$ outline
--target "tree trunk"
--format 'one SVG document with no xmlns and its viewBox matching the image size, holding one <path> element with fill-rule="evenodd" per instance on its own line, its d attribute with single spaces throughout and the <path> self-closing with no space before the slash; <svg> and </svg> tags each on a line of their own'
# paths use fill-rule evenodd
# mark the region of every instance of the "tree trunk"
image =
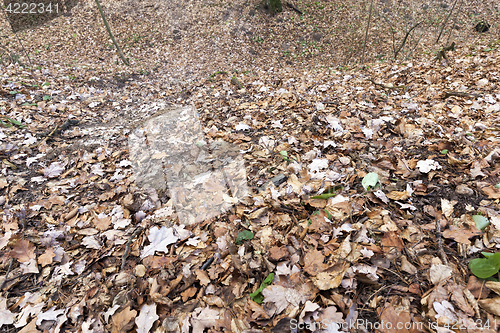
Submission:
<svg viewBox="0 0 500 333">
<path fill-rule="evenodd" d="M 268 9 L 271 14 L 275 14 L 277 12 L 282 12 L 282 5 L 281 0 L 264 0 L 265 7 Z"/>
</svg>

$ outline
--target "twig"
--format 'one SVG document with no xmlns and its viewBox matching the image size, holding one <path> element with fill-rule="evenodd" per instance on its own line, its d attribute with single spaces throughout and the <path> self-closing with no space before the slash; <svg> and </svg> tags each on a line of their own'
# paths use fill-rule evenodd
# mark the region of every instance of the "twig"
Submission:
<svg viewBox="0 0 500 333">
<path fill-rule="evenodd" d="M 16 32 L 14 32 L 14 34 L 16 37 L 16 38 L 28 59 L 28 61 L 31 67 L 33 67 L 33 65 L 29 56 L 29 54 L 24 47 L 24 44 L 23 46 L 22 42 Z M 8 19 L 7 14 L 5 11 L 3 11 L 6 18 L 7 19 Z M 3 37 L 8 37 L 6 36 L 0 36 Z M 12 58 L 11 56 L 11 60 L 13 60 Z"/>
<path fill-rule="evenodd" d="M 143 227 L 139 226 L 132 234 L 126 244 L 125 251 L 122 257 L 121 271 L 122 270 L 123 270 L 125 266 L 127 257 L 128 257 L 130 251 L 130 247 L 133 239 L 143 230 Z"/>
<path fill-rule="evenodd" d="M 395 55 L 394 58 L 396 59 L 399 53 L 404 46 L 409 35 L 415 28 L 419 26 L 422 22 L 416 23 L 413 27 L 408 30 L 399 48 L 395 51 Z"/>
<path fill-rule="evenodd" d="M 393 51 L 394 55 L 396 53 L 395 40 L 395 31 L 396 31 L 392 24 L 387 17 L 386 17 L 382 15 L 381 16 L 388 24 L 391 30 L 393 46 Z"/>
<path fill-rule="evenodd" d="M 8 280 L 8 276 L 11 270 L 11 269 L 13 262 L 14 258 L 11 258 L 11 260 L 9 264 L 8 269 L 6 273 L 5 277 L 1 285 L 0 286 L 0 290 L 2 290 L 5 284 Z"/>
<path fill-rule="evenodd" d="M 128 66 L 130 66 L 128 59 L 126 58 L 112 33 L 101 6 L 99 0 L 95 0 L 96 4 L 97 4 L 98 10 L 102 18 L 109 35 L 112 41 L 115 46 L 120 57 L 124 63 Z"/>
<path fill-rule="evenodd" d="M 370 8 L 368 20 L 367 26 L 366 28 L 364 41 L 362 55 L 361 63 L 363 64 L 364 63 L 364 59 L 366 46 L 368 34 L 369 29 L 371 21 L 372 16 L 373 4 L 373 0 L 371 0 L 370 4 Z"/>
<path fill-rule="evenodd" d="M 29 56 L 29 55 L 23 45 L 17 34 L 18 33 L 14 33 L 24 52 L 27 57 L 31 67 L 33 67 L 33 65 Z"/>
<path fill-rule="evenodd" d="M 373 79 L 367 79 L 374 84 L 374 85 L 379 86 L 385 89 L 391 90 L 398 89 L 405 89 L 406 87 L 406 85 L 392 86 L 375 82 Z"/>
<path fill-rule="evenodd" d="M 46 136 L 39 142 L 31 147 L 31 148 L 35 148 L 39 147 L 42 143 L 47 141 L 47 139 L 51 137 L 57 130 L 59 127 L 59 125 L 55 125 L 57 126 Z"/>
<path fill-rule="evenodd" d="M 215 258 L 215 255 L 214 255 L 211 257 L 202 265 L 201 270 L 206 270 L 213 262 Z"/>
<path fill-rule="evenodd" d="M 451 9 L 444 22 L 439 34 L 435 43 L 436 44 L 438 43 L 441 37 L 443 31 L 451 15 L 452 14 L 455 7 L 458 1 L 459 0 L 455 0 L 455 1 Z"/>
<path fill-rule="evenodd" d="M 476 98 L 481 96 L 478 94 L 469 93 L 461 92 L 449 91 L 445 91 L 445 94 L 444 99 L 445 99 L 451 96 L 464 97 L 472 97 Z"/>
<path fill-rule="evenodd" d="M 443 244 L 441 232 L 441 215 L 439 214 L 436 219 L 436 237 L 438 249 L 438 253 L 444 265 L 448 265 L 448 261 L 445 253 L 443 249 Z"/>
</svg>

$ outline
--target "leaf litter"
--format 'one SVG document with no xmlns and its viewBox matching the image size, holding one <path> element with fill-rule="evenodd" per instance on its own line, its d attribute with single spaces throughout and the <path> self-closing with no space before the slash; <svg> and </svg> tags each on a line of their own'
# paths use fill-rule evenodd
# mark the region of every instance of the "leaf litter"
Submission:
<svg viewBox="0 0 500 333">
<path fill-rule="evenodd" d="M 498 215 L 500 194 L 497 162 L 500 157 L 498 117 L 500 102 L 498 79 L 499 51 L 470 55 L 464 46 L 444 66 L 427 58 L 395 63 L 375 63 L 372 67 L 346 71 L 286 67 L 217 74 L 165 85 L 165 78 L 146 77 L 118 80 L 109 73 L 73 67 L 80 77 L 79 82 L 68 82 L 68 70 L 56 67 L 28 72 L 17 66 L 3 66 L 1 108 L 11 126 L 1 128 L 3 168 L 0 181 L 2 213 L 0 327 L 25 331 L 140 332 L 283 332 L 300 322 L 311 331 L 337 332 L 354 322 L 369 330 L 369 323 L 418 324 L 407 332 L 423 331 L 423 327 L 446 332 L 458 327 L 470 331 L 497 332 L 499 282 L 481 280 L 498 274 Z M 224 193 L 216 201 L 228 209 L 218 216 L 206 211 L 210 218 L 183 226 L 176 200 L 190 202 L 178 192 L 176 197 L 166 188 L 154 190 L 138 187 L 128 140 L 134 128 L 170 110 L 191 105 L 199 114 L 204 137 L 190 146 L 189 153 L 209 160 L 214 157 L 202 149 L 220 140 L 233 144 L 243 159 L 249 193 L 236 201 L 230 188 L 208 176 L 195 179 L 195 194 Z M 407 91 L 385 89 L 373 82 L 408 86 Z M 150 149 L 155 160 L 162 160 L 164 151 Z M 447 95 L 442 92 L 459 90 L 470 95 Z M 58 125 L 66 129 L 50 135 Z M 389 327 L 381 327 L 380 332 L 393 332 Z"/>
</svg>

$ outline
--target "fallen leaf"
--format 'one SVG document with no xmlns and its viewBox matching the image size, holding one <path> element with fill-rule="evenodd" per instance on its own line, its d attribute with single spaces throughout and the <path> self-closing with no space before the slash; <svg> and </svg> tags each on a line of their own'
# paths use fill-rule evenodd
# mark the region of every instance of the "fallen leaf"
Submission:
<svg viewBox="0 0 500 333">
<path fill-rule="evenodd" d="M 173 235 L 173 228 L 167 228 L 163 226 L 159 230 L 159 228 L 155 226 L 150 229 L 148 238 L 151 243 L 143 249 L 141 253 L 141 260 L 150 255 L 154 255 L 156 251 L 161 252 L 168 253 L 168 249 L 167 246 L 174 243 L 178 240 L 178 237 Z"/>
<path fill-rule="evenodd" d="M 125 333 L 131 330 L 134 325 L 134 319 L 138 312 L 134 310 L 130 310 L 130 305 L 121 311 L 117 313 L 112 316 L 112 326 L 111 333 Z"/>
<path fill-rule="evenodd" d="M 141 308 L 139 316 L 135 317 L 135 322 L 137 326 L 137 333 L 149 333 L 151 329 L 154 324 L 159 318 L 156 312 L 156 304 L 152 303 L 154 304 L 149 305 L 145 304 Z"/>
<path fill-rule="evenodd" d="M 317 275 L 320 272 L 324 271 L 328 266 L 322 262 L 325 260 L 324 256 L 321 251 L 315 250 L 313 250 L 306 253 L 304 259 L 304 270 L 308 273 L 313 276 Z"/>
<path fill-rule="evenodd" d="M 43 267 L 44 267 L 51 264 L 53 262 L 53 258 L 57 255 L 54 252 L 53 248 L 49 248 L 45 250 L 44 254 L 40 255 L 38 258 L 38 264 L 39 264 Z"/>
<path fill-rule="evenodd" d="M 32 259 L 36 259 L 35 250 L 35 246 L 28 241 L 29 240 L 19 239 L 13 249 L 9 252 L 10 257 L 17 259 L 20 262 L 26 262 Z"/>
</svg>

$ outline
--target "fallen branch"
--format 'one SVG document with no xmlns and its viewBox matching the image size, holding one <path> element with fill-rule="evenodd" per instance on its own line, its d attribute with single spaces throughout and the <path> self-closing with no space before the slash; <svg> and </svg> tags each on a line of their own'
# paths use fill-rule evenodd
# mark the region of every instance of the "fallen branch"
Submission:
<svg viewBox="0 0 500 333">
<path fill-rule="evenodd" d="M 125 251 L 122 257 L 121 271 L 122 270 L 123 270 L 125 266 L 126 262 L 128 256 L 130 251 L 130 247 L 133 239 L 143 230 L 143 227 L 139 226 L 132 234 L 126 244 Z"/>
<path fill-rule="evenodd" d="M 73 125 L 79 124 L 79 120 L 73 119 L 67 119 L 61 126 L 57 125 L 55 127 L 53 130 L 40 133 L 37 135 L 43 137 L 41 141 L 36 144 L 32 146 L 32 148 L 36 148 L 37 147 L 50 138 L 60 133 L 68 128 Z"/>
<path fill-rule="evenodd" d="M 406 43 L 408 37 L 415 28 L 419 26 L 422 22 L 420 22 L 416 24 L 407 31 L 405 36 L 400 46 L 395 52 L 394 58 L 395 58 L 396 60 L 397 56 L 402 49 Z"/>
<path fill-rule="evenodd" d="M 449 91 L 445 91 L 444 99 L 445 99 L 451 96 L 462 97 L 468 97 L 477 98 L 481 96 L 478 94 L 469 93 L 461 92 Z"/>
<path fill-rule="evenodd" d="M 443 248 L 443 244 L 441 232 L 441 214 L 439 214 L 436 219 L 436 237 L 438 249 L 438 253 L 444 265 L 448 265 L 448 261 L 445 253 Z"/>
<path fill-rule="evenodd" d="M 374 85 L 379 86 L 385 89 L 391 90 L 400 89 L 406 89 L 406 85 L 393 86 L 380 83 L 375 82 L 373 79 L 367 79 L 374 84 Z"/>
<path fill-rule="evenodd" d="M 437 44 L 439 41 L 441 37 L 443 31 L 450 17 L 451 16 L 458 1 L 459 0 L 455 0 L 455 1 L 443 24 L 443 25 L 437 38 L 435 43 Z"/>
</svg>

